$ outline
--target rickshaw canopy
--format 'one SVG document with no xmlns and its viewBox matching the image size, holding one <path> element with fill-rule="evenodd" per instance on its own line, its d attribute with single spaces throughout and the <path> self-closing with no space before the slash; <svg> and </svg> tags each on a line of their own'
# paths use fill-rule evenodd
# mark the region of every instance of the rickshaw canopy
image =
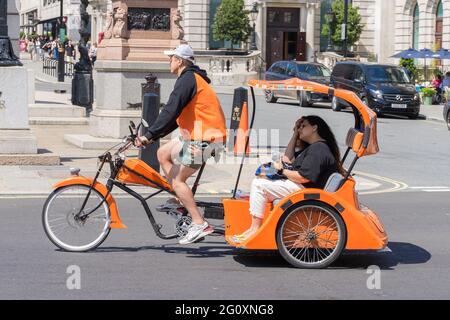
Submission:
<svg viewBox="0 0 450 320">
<path fill-rule="evenodd" d="M 355 124 L 354 129 L 363 134 L 361 146 L 355 151 L 359 157 L 361 157 L 378 153 L 379 149 L 377 138 L 377 117 L 376 113 L 363 103 L 361 99 L 353 92 L 341 89 L 337 89 L 321 84 L 296 78 L 286 80 L 278 81 L 252 80 L 248 81 L 248 85 L 253 91 L 253 88 L 259 88 L 265 90 L 284 90 L 307 91 L 317 93 L 326 94 L 331 98 L 334 96 L 346 102 L 352 109 L 355 116 Z"/>
</svg>

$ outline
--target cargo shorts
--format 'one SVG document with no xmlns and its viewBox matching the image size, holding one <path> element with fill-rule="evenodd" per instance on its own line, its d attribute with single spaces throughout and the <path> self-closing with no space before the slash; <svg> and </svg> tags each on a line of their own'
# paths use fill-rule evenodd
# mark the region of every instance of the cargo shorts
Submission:
<svg viewBox="0 0 450 320">
<path fill-rule="evenodd" d="M 183 165 L 189 167 L 193 169 L 200 169 L 203 163 L 207 161 L 209 158 L 214 157 L 217 163 L 221 153 L 224 147 L 224 143 L 218 143 L 203 141 L 187 140 L 183 140 L 181 136 L 179 138 L 182 144 L 182 147 L 179 153 L 178 161 Z M 195 147 L 193 151 L 191 147 Z"/>
</svg>

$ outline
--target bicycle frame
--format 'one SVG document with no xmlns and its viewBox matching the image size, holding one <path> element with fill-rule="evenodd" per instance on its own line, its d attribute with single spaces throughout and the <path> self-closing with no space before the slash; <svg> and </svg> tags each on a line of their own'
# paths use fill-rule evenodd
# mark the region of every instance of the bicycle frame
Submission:
<svg viewBox="0 0 450 320">
<path fill-rule="evenodd" d="M 111 193 L 115 186 L 122 190 L 136 199 L 140 201 L 151 224 L 155 232 L 158 237 L 165 240 L 177 238 L 177 234 L 166 235 L 161 232 L 162 225 L 157 223 L 150 208 L 147 203 L 149 199 L 163 192 L 176 196 L 174 192 L 155 181 L 126 166 L 123 159 L 119 158 L 113 159 L 111 152 L 107 152 L 98 158 L 102 161 L 93 180 L 82 176 L 78 176 L 72 177 L 54 185 L 55 189 L 68 185 L 81 184 L 89 186 L 88 192 L 80 210 L 77 215 L 79 219 L 85 219 L 103 205 L 106 200 L 110 209 L 111 219 L 110 228 L 117 229 L 122 229 L 127 227 L 122 223 L 118 212 L 116 203 Z M 116 178 L 122 167 L 131 173 L 157 187 L 157 191 L 146 197 L 144 197 L 130 188 L 124 183 L 117 180 Z M 96 207 L 85 213 L 83 211 L 93 190 L 94 189 L 99 192 L 104 198 Z M 213 203 L 196 201 L 197 206 L 207 209 L 220 209 L 222 214 L 217 214 L 209 217 L 216 218 L 223 218 L 223 203 Z M 111 174 L 107 182 L 106 186 L 97 181 L 104 166 L 108 162 L 110 166 Z M 202 174 L 203 174 L 206 163 L 203 163 L 192 187 L 192 192 L 195 196 Z M 182 214 L 187 216 L 187 210 Z M 123 148 L 124 150 L 127 146 L 126 144 Z"/>
</svg>

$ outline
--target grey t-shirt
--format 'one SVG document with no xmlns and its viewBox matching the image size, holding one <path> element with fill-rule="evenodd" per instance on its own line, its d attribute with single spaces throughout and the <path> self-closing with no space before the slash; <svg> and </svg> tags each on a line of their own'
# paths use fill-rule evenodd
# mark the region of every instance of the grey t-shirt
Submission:
<svg viewBox="0 0 450 320">
<path fill-rule="evenodd" d="M 301 176 L 311 181 L 310 182 L 303 184 L 306 188 L 316 188 L 323 189 L 330 175 L 338 171 L 337 163 L 329 147 L 325 142 L 320 141 L 310 145 L 298 153 L 293 163 L 293 169 L 298 171 Z"/>
</svg>

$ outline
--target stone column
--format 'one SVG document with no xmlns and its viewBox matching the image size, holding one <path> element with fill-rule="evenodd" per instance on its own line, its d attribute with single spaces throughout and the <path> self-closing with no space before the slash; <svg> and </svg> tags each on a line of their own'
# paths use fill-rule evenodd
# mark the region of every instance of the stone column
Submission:
<svg viewBox="0 0 450 320">
<path fill-rule="evenodd" d="M 18 12 L 16 6 L 16 2 L 11 0 L 0 0 L 0 165 L 9 164 L 40 164 L 39 157 L 36 157 L 37 153 L 37 141 L 34 135 L 31 134 L 28 119 L 28 73 L 18 60 L 14 53 L 13 47 L 8 36 L 8 32 L 18 32 L 19 26 Z M 53 157 L 54 164 L 59 163 L 59 157 Z M 20 84 L 19 88 L 16 84 Z"/>
<path fill-rule="evenodd" d="M 306 36 L 307 50 L 306 54 L 307 56 L 307 61 L 313 61 L 314 59 L 315 41 L 315 18 L 316 4 L 310 3 L 306 3 Z"/>
<path fill-rule="evenodd" d="M 207 22 L 209 21 L 209 0 L 191 0 L 185 2 L 184 7 L 184 20 L 185 40 L 191 45 L 194 50 L 206 50 L 209 46 L 209 26 Z"/>
<path fill-rule="evenodd" d="M 443 1 L 443 12 L 444 10 L 443 19 L 443 42 L 442 47 L 445 48 L 449 49 L 450 47 L 450 1 Z M 445 70 L 447 70 L 450 66 L 450 60 L 442 60 Z"/>
<path fill-rule="evenodd" d="M 399 52 L 407 49 L 412 47 L 412 29 L 413 25 L 412 20 L 412 12 L 414 9 L 412 6 L 412 2 L 408 0 L 396 0 L 396 7 L 395 11 L 396 15 L 395 30 L 395 52 Z"/>
<path fill-rule="evenodd" d="M 170 73 L 168 58 L 162 52 L 173 48 L 184 42 L 182 38 L 183 32 L 178 26 L 180 18 L 177 14 L 177 0 L 116 0 L 112 2 L 113 8 L 107 14 L 104 32 L 105 38 L 99 46 L 97 55 L 98 59 L 95 65 L 94 79 L 95 87 L 94 110 L 90 115 L 90 135 L 79 136 L 65 135 L 67 141 L 85 149 L 102 148 L 129 134 L 128 126 L 130 121 L 139 122 L 142 110 L 134 108 L 141 100 L 141 84 L 145 82 L 145 76 L 151 73 L 156 75 L 161 86 L 161 102 L 166 102 L 176 80 L 176 76 Z M 143 20 L 139 18 L 146 15 L 151 17 Z M 158 13 L 154 10 L 164 9 Z"/>
</svg>

